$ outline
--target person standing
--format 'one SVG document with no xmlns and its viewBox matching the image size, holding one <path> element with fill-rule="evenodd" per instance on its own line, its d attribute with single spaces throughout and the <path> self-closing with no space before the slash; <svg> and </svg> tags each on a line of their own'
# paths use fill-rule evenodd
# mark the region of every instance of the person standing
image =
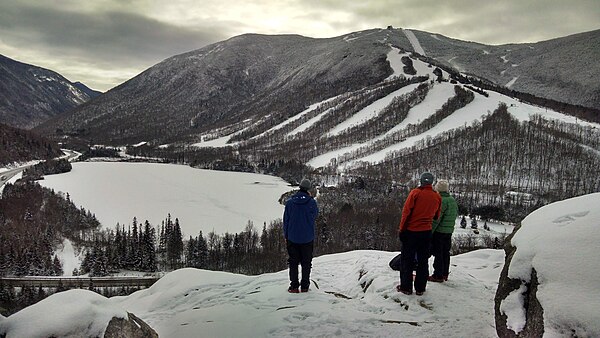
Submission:
<svg viewBox="0 0 600 338">
<path fill-rule="evenodd" d="M 284 236 L 286 240 L 288 255 L 290 285 L 288 289 L 289 293 L 308 292 L 310 283 L 310 274 L 313 255 L 313 246 L 315 230 L 315 222 L 318 212 L 318 207 L 316 202 L 309 192 L 311 188 L 311 181 L 304 179 L 300 182 L 299 191 L 286 202 L 283 218 L 283 224 Z M 302 268 L 302 276 L 300 282 L 298 280 L 298 265 L 300 264 Z"/>
<path fill-rule="evenodd" d="M 397 286 L 397 291 L 410 295 L 413 291 L 413 279 L 412 273 L 415 263 L 415 255 L 417 259 L 416 275 L 414 281 L 414 288 L 417 295 L 421 295 L 425 292 L 429 271 L 428 261 L 429 257 L 429 249 L 431 238 L 432 220 L 439 218 L 441 206 L 441 196 L 433 190 L 432 185 L 434 178 L 433 174 L 426 172 L 420 176 L 420 186 L 412 190 L 409 194 L 404 204 L 399 229 L 399 238 L 402 244 L 402 265 L 400 273 L 400 285 Z"/>
<path fill-rule="evenodd" d="M 435 256 L 433 265 L 434 271 L 428 280 L 434 282 L 442 282 L 448 280 L 450 261 L 451 238 L 453 233 L 458 212 L 458 207 L 456 201 L 449 193 L 449 184 L 447 180 L 439 180 L 435 186 L 435 188 L 442 197 L 441 212 L 439 219 L 434 221 L 432 227 L 432 254 Z"/>
</svg>

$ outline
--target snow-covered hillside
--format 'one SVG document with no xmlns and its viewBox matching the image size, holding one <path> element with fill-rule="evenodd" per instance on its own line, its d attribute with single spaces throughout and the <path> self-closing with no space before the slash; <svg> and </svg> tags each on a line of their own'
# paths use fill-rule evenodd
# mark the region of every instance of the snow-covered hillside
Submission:
<svg viewBox="0 0 600 338">
<path fill-rule="evenodd" d="M 429 130 L 407 138 L 376 152 L 361 157 L 340 165 L 340 170 L 360 161 L 375 163 L 384 160 L 390 152 L 410 147 L 423 140 L 437 136 L 449 130 L 469 125 L 476 121 L 482 121 L 486 114 L 493 112 L 501 102 L 507 103 L 511 114 L 520 121 L 528 121 L 532 115 L 541 115 L 548 119 L 552 119 L 575 124 L 600 128 L 600 124 L 583 121 L 574 117 L 544 108 L 528 104 L 496 92 L 490 91 L 487 97 L 479 94 L 475 94 L 475 99 L 465 107 L 456 111 Z M 449 99 L 454 95 L 454 84 L 447 82 L 436 83 L 435 82 L 430 90 L 424 101 L 411 108 L 406 118 L 384 134 L 378 135 L 367 141 L 340 148 L 320 155 L 310 160 L 307 164 L 316 167 L 322 167 L 328 165 L 333 158 L 340 164 L 340 156 L 355 150 L 372 145 L 398 131 L 410 128 L 431 116 Z M 407 86 L 380 99 L 330 130 L 329 135 L 336 134 L 353 126 L 377 118 L 378 113 L 386 107 L 392 99 L 408 92 L 415 86 Z M 393 49 L 388 55 L 388 60 L 393 67 L 396 75 L 402 75 L 398 59 L 409 54 L 401 54 L 397 49 Z M 433 68 L 418 59 L 414 59 L 413 63 L 418 75 L 427 75 L 434 79 Z M 445 78 L 448 74 L 444 73 Z"/>
</svg>

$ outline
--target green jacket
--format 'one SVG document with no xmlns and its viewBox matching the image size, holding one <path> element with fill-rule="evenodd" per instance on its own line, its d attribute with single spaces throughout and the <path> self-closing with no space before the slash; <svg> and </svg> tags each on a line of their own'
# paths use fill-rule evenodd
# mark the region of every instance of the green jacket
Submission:
<svg viewBox="0 0 600 338">
<path fill-rule="evenodd" d="M 458 207 L 456 202 L 454 198 L 447 192 L 441 192 L 442 200 L 441 213 L 438 219 L 433 221 L 432 228 L 432 233 L 436 232 L 441 233 L 445 233 L 452 234 L 454 230 L 455 222 L 458 212 Z"/>
</svg>

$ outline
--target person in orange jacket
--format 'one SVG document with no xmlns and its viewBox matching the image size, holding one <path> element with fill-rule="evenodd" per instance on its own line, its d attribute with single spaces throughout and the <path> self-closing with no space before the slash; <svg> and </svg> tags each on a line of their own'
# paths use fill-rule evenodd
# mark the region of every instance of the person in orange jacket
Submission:
<svg viewBox="0 0 600 338">
<path fill-rule="evenodd" d="M 412 274 L 415 263 L 415 255 L 417 258 L 416 275 L 414 281 L 414 288 L 417 295 L 421 295 L 425 292 L 427 281 L 429 274 L 429 267 L 428 263 L 431 238 L 432 224 L 433 220 L 439 218 L 441 210 L 441 197 L 432 187 L 434 176 L 429 172 L 424 172 L 420 178 L 420 186 L 412 190 L 409 194 L 404 204 L 402 215 L 399 227 L 399 238 L 402 244 L 402 265 L 400 273 L 400 285 L 397 286 L 397 291 L 410 295 L 413 291 L 413 278 Z"/>
</svg>

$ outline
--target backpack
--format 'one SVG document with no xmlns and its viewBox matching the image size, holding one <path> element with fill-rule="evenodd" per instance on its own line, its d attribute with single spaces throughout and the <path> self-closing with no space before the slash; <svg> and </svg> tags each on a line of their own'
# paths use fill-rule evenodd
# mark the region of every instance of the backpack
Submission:
<svg viewBox="0 0 600 338">
<path fill-rule="evenodd" d="M 390 268 L 395 271 L 400 271 L 401 269 L 401 258 L 402 254 L 400 253 L 392 259 L 389 263 Z"/>
</svg>

